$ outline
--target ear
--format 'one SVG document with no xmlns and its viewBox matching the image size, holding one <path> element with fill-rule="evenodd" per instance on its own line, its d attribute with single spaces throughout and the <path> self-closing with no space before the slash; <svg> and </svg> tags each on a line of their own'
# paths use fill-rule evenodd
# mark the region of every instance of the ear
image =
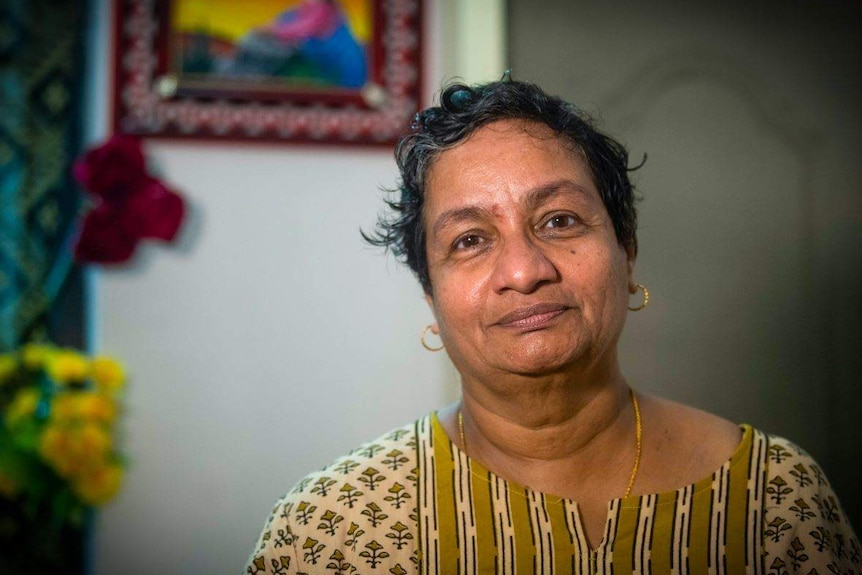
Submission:
<svg viewBox="0 0 862 575">
<path fill-rule="evenodd" d="M 633 278 L 636 256 L 631 249 L 626 249 L 627 257 L 627 270 L 628 288 L 630 293 L 632 294 L 636 293 L 637 289 Z"/>
<path fill-rule="evenodd" d="M 433 298 L 431 294 L 425 293 L 425 300 L 429 307 L 432 313 L 436 317 L 436 311 Z M 439 335 L 439 327 L 436 321 L 431 324 L 431 332 L 435 334 L 435 335 Z"/>
</svg>

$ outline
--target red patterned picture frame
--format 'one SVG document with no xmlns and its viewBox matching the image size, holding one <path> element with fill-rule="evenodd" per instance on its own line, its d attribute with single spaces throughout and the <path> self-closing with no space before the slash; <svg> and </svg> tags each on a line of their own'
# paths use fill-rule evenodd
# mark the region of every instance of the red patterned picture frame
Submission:
<svg viewBox="0 0 862 575">
<path fill-rule="evenodd" d="M 363 86 L 354 88 L 277 87 L 246 84 L 235 79 L 231 82 L 210 78 L 210 82 L 192 82 L 174 73 L 170 67 L 170 0 L 118 0 L 115 13 L 113 132 L 140 136 L 218 140 L 391 145 L 407 130 L 420 104 L 422 76 L 421 29 L 422 0 L 369 0 L 372 8 L 373 32 L 367 50 L 368 76 Z"/>
</svg>

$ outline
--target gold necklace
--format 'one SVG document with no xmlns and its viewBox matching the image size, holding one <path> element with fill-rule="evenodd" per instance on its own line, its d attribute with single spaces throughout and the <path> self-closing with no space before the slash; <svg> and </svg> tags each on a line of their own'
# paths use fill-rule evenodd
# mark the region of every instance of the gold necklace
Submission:
<svg viewBox="0 0 862 575">
<path fill-rule="evenodd" d="M 642 449 L 642 424 L 638 401 L 634 392 L 630 387 L 630 395 L 635 415 L 636 431 L 636 451 L 634 464 L 631 473 L 623 498 L 628 497 L 633 487 L 638 472 Z M 462 410 L 460 407 L 457 414 L 457 418 L 461 447 L 462 451 L 466 454 L 467 450 L 467 446 L 463 420 Z"/>
</svg>

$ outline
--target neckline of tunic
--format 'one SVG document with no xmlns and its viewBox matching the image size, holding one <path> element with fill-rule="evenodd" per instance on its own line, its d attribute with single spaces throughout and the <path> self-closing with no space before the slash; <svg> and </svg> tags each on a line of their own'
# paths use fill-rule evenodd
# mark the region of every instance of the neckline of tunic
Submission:
<svg viewBox="0 0 862 575">
<path fill-rule="evenodd" d="M 611 517 L 615 509 L 631 509 L 641 507 L 647 499 L 653 501 L 655 506 L 674 505 L 678 497 L 695 494 L 711 488 L 716 480 L 721 477 L 727 477 L 734 468 L 750 459 L 753 442 L 753 427 L 748 424 L 739 424 L 743 436 L 733 453 L 723 464 L 712 473 L 692 483 L 683 486 L 677 489 L 660 492 L 631 495 L 612 499 L 607 503 L 606 528 L 601 541 L 596 547 L 590 547 L 593 553 L 612 544 L 613 539 L 608 531 L 612 522 Z M 500 476 L 464 452 L 449 436 L 439 420 L 437 411 L 431 413 L 431 430 L 434 442 L 439 443 L 457 465 L 466 465 L 472 475 L 489 483 L 496 479 L 503 483 L 507 492 L 513 495 L 526 498 L 537 497 L 555 503 L 561 503 L 573 510 L 578 530 L 585 533 L 579 506 L 576 501 L 564 497 L 535 490 Z"/>
</svg>

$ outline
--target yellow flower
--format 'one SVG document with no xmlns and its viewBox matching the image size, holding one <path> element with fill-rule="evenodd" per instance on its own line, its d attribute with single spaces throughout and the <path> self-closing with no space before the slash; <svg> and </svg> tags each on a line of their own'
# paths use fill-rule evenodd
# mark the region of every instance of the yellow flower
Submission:
<svg viewBox="0 0 862 575">
<path fill-rule="evenodd" d="M 125 381 L 125 375 L 124 370 L 121 364 L 112 358 L 104 356 L 98 356 L 93 359 L 91 365 L 91 376 L 97 388 L 104 393 L 112 394 L 121 389 Z"/>
<path fill-rule="evenodd" d="M 6 382 L 13 375 L 17 368 L 17 360 L 14 354 L 8 353 L 4 354 L 0 354 L 0 385 Z"/>
<path fill-rule="evenodd" d="M 104 424 L 109 425 L 113 423 L 117 414 L 117 405 L 111 397 L 94 391 L 62 391 L 54 397 L 51 409 L 51 420 L 59 424 L 64 424 L 74 423 L 80 420 L 100 422 Z"/>
<path fill-rule="evenodd" d="M 52 402 L 50 414 L 52 421 L 63 423 L 67 423 L 78 417 L 78 409 L 77 392 L 61 391 L 55 395 Z"/>
<path fill-rule="evenodd" d="M 75 453 L 73 453 L 70 430 L 67 426 L 49 425 L 45 429 L 42 435 L 40 443 L 40 453 L 45 460 L 62 476 L 66 477 L 72 474 L 75 470 L 78 463 L 76 459 Z"/>
<path fill-rule="evenodd" d="M 26 388 L 19 391 L 8 407 L 6 413 L 6 422 L 8 427 L 14 427 L 34 414 L 40 399 L 40 393 L 38 389 L 30 388 Z"/>
<path fill-rule="evenodd" d="M 64 383 L 84 381 L 87 377 L 89 373 L 89 361 L 84 355 L 76 351 L 67 349 L 63 349 L 58 351 L 47 360 L 47 370 L 52 379 L 60 383 Z"/>
<path fill-rule="evenodd" d="M 73 490 L 83 502 L 89 505 L 101 505 L 113 498 L 119 490 L 123 473 L 122 468 L 114 462 L 106 465 L 96 467 L 89 469 L 75 480 L 73 484 Z"/>
<path fill-rule="evenodd" d="M 63 477 L 75 477 L 88 472 L 92 468 L 102 466 L 105 460 L 110 456 L 113 445 L 111 434 L 102 426 L 91 422 L 83 425 L 73 425 L 51 424 L 46 427 L 41 438 L 40 453 L 45 460 Z"/>
<path fill-rule="evenodd" d="M 28 369 L 33 370 L 41 369 L 46 363 L 55 350 L 54 346 L 39 344 L 31 344 L 24 345 L 22 352 L 22 356 L 23 362 Z"/>
<path fill-rule="evenodd" d="M 110 453 L 112 446 L 112 438 L 110 434 L 103 426 L 93 423 L 86 423 L 78 429 L 73 436 L 74 440 L 74 447 L 80 460 L 84 466 L 92 466 L 101 463 Z"/>
<path fill-rule="evenodd" d="M 117 412 L 117 407 L 115 402 L 108 396 L 94 392 L 82 392 L 77 394 L 75 399 L 76 403 L 76 415 L 84 419 L 98 421 L 108 424 L 113 423 Z"/>
</svg>

